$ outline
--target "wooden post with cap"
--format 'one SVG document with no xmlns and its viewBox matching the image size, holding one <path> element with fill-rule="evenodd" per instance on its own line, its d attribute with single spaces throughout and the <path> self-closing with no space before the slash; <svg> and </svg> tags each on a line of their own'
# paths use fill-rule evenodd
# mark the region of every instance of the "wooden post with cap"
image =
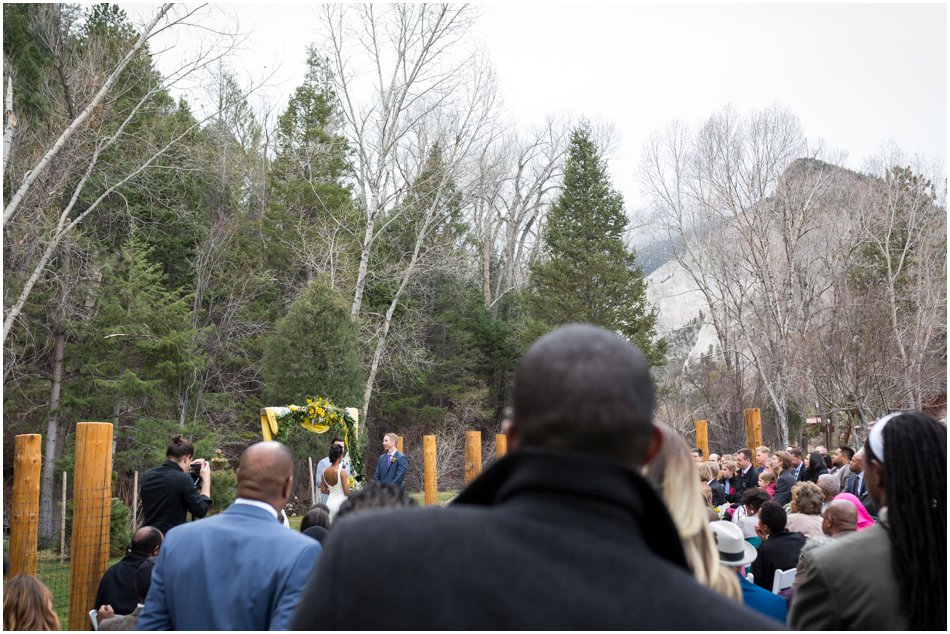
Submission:
<svg viewBox="0 0 950 634">
<path fill-rule="evenodd" d="M 482 456 L 481 431 L 466 431 L 465 460 L 465 481 L 466 485 L 479 476 L 482 470 Z"/>
<path fill-rule="evenodd" d="M 38 527 L 41 461 L 41 436 L 37 434 L 23 434 L 15 436 L 14 462 L 14 479 L 10 512 L 11 516 L 9 554 L 9 578 L 19 574 L 36 575 L 37 561 Z"/>
<path fill-rule="evenodd" d="M 507 452 L 507 434 L 496 434 L 495 439 L 495 459 L 497 460 L 504 456 Z"/>
<path fill-rule="evenodd" d="M 696 446 L 703 451 L 703 461 L 708 460 L 709 453 L 708 438 L 708 420 L 695 420 L 695 426 Z"/>
<path fill-rule="evenodd" d="M 438 503 L 437 478 L 436 445 L 436 435 L 423 435 L 423 442 L 424 489 L 424 505 L 430 505 Z"/>
<path fill-rule="evenodd" d="M 761 413 L 760 408 L 748 408 L 744 410 L 744 417 L 746 433 L 746 442 L 748 447 L 754 452 L 757 447 L 762 446 Z"/>
<path fill-rule="evenodd" d="M 112 423 L 84 422 L 76 425 L 76 456 L 73 501 L 73 514 L 70 577 L 69 630 L 87 630 L 89 625 L 88 611 L 94 600 L 100 580 L 108 566 L 110 543 L 111 490 L 113 427 Z"/>
</svg>

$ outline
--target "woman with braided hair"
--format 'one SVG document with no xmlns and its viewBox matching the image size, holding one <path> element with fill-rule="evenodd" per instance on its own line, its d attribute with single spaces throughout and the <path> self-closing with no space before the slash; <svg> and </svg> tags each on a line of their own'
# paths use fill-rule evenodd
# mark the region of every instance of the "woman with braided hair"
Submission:
<svg viewBox="0 0 950 634">
<path fill-rule="evenodd" d="M 873 424 L 865 446 L 865 483 L 871 496 L 881 509 L 878 523 L 861 532 L 808 552 L 810 567 L 804 576 L 791 609 L 790 626 L 800 630 L 881 629 L 947 630 L 947 599 L 946 426 L 921 412 L 906 412 L 887 415 Z"/>
</svg>

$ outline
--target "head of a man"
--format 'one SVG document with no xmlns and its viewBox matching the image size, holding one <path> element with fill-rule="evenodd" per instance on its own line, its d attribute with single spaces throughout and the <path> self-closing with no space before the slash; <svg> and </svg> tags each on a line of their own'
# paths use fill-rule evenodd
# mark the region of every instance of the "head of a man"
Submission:
<svg viewBox="0 0 950 634">
<path fill-rule="evenodd" d="M 151 526 L 143 526 L 134 533 L 130 547 L 130 551 L 135 554 L 153 557 L 159 554 L 161 545 L 163 540 L 163 533 L 158 529 Z"/>
<path fill-rule="evenodd" d="M 338 437 L 334 437 L 331 441 L 331 446 L 336 445 L 340 446 L 340 447 L 345 449 L 345 440 Z"/>
<path fill-rule="evenodd" d="M 771 535 L 779 532 L 785 529 L 787 521 L 787 515 L 783 507 L 776 502 L 770 501 L 762 504 L 758 514 L 760 529 L 765 535 Z"/>
<path fill-rule="evenodd" d="M 792 463 L 792 467 L 797 468 L 803 464 L 804 455 L 801 448 L 795 447 L 790 447 L 788 450 L 788 454 L 790 455 Z"/>
<path fill-rule="evenodd" d="M 290 498 L 293 484 L 293 461 L 291 451 L 284 445 L 275 441 L 268 441 L 254 444 L 247 448 L 242 455 L 236 474 L 237 480 L 237 496 L 267 503 L 279 511 Z"/>
<path fill-rule="evenodd" d="M 752 451 L 746 447 L 737 451 L 736 458 L 737 465 L 740 471 L 745 471 L 752 463 Z"/>
<path fill-rule="evenodd" d="M 841 533 L 852 532 L 856 531 L 857 519 L 857 511 L 854 505 L 846 500 L 833 500 L 826 508 L 823 513 L 822 530 L 824 534 L 833 537 Z"/>
<path fill-rule="evenodd" d="M 841 446 L 836 448 L 832 458 L 832 464 L 836 467 L 842 467 L 849 464 L 855 453 L 853 449 L 847 446 Z"/>
<path fill-rule="evenodd" d="M 769 447 L 761 446 L 756 448 L 756 458 L 758 467 L 766 468 L 769 466 L 771 459 L 772 453 Z"/>
<path fill-rule="evenodd" d="M 691 454 L 694 461 L 698 463 L 703 462 L 703 449 L 696 447 L 691 450 Z"/>
<path fill-rule="evenodd" d="M 826 447 L 820 445 L 815 448 L 815 451 L 821 455 L 821 456 L 825 456 L 829 453 Z"/>
<path fill-rule="evenodd" d="M 402 487 L 391 483 L 376 483 L 371 486 L 360 490 L 348 496 L 341 506 L 336 516 L 335 522 L 348 515 L 378 509 L 411 507 L 415 505 L 414 501 Z"/>
<path fill-rule="evenodd" d="M 522 447 L 537 447 L 567 450 L 615 458 L 636 469 L 648 461 L 659 448 L 663 434 L 652 424 L 654 389 L 647 360 L 634 346 L 602 328 L 581 324 L 572 324 L 558 328 L 537 340 L 519 362 L 514 381 L 513 396 L 514 419 L 509 430 L 509 443 L 512 451 Z"/>
<path fill-rule="evenodd" d="M 708 461 L 710 462 L 714 462 L 718 464 L 720 463 L 720 455 L 716 453 L 710 453 Z"/>
<path fill-rule="evenodd" d="M 851 473 L 860 475 L 864 470 L 864 451 L 865 450 L 861 449 L 853 455 L 849 466 Z"/>
<path fill-rule="evenodd" d="M 382 444 L 385 452 L 390 453 L 394 452 L 397 448 L 398 444 L 398 436 L 394 433 L 388 433 L 384 435 Z"/>
</svg>

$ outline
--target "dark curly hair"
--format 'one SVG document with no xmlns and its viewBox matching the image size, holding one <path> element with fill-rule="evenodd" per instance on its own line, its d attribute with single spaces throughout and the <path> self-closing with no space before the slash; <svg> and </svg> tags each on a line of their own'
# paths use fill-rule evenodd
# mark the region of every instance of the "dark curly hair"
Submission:
<svg viewBox="0 0 950 634">
<path fill-rule="evenodd" d="M 744 490 L 740 501 L 742 505 L 750 507 L 755 513 L 758 513 L 764 503 L 768 502 L 772 499 L 767 492 L 759 487 Z"/>
<path fill-rule="evenodd" d="M 377 483 L 372 486 L 351 494 L 341 506 L 336 516 L 334 522 L 349 514 L 367 511 L 374 509 L 394 508 L 414 506 L 415 502 L 405 492 L 402 487 L 391 483 Z"/>
</svg>

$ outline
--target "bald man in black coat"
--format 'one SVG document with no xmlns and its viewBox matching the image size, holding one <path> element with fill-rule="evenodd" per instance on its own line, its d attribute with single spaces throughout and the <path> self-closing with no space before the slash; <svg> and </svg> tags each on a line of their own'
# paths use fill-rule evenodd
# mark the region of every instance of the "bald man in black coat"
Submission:
<svg viewBox="0 0 950 634">
<path fill-rule="evenodd" d="M 652 424 L 653 389 L 646 360 L 633 346 L 602 329 L 584 324 L 561 327 L 537 341 L 520 362 L 514 385 L 514 419 L 508 432 L 511 452 L 488 469 L 445 508 L 383 510 L 352 514 L 334 525 L 291 626 L 295 629 L 346 630 L 511 629 L 735 629 L 773 629 L 775 624 L 699 585 L 691 575 L 674 525 L 657 494 L 639 474 L 639 467 L 655 455 L 663 438 Z"/>
</svg>

